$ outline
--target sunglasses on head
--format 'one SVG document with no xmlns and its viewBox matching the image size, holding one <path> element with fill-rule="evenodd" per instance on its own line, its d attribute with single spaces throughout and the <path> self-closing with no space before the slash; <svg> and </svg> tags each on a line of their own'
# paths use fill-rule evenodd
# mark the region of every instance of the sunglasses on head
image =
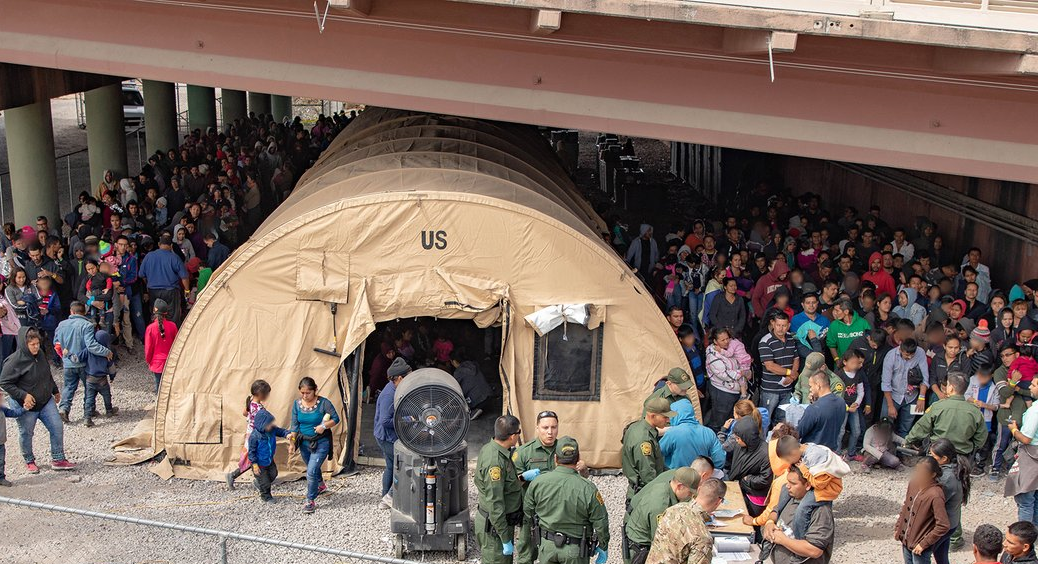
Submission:
<svg viewBox="0 0 1038 564">
<path fill-rule="evenodd" d="M 543 411 L 538 414 L 536 418 L 538 422 L 544 418 L 553 418 L 558 419 L 557 414 L 553 411 Z"/>
</svg>

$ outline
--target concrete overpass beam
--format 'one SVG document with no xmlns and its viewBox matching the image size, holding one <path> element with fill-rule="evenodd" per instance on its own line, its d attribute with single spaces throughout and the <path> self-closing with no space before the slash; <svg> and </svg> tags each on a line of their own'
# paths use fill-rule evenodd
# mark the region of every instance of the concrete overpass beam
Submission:
<svg viewBox="0 0 1038 564">
<path fill-rule="evenodd" d="M 1035 56 L 1004 52 L 937 48 L 934 53 L 933 66 L 935 70 L 946 73 L 970 75 L 1006 75 L 1029 74 L 1025 71 L 1030 67 L 1033 72 L 1037 66 L 1034 61 Z"/>
<path fill-rule="evenodd" d="M 55 155 L 50 99 L 6 110 L 5 120 L 7 147 L 15 225 L 35 225 L 35 218 L 39 215 L 47 215 L 51 225 L 61 225 L 58 205 L 57 182 L 54 159 Z"/>
<path fill-rule="evenodd" d="M 209 127 L 214 127 L 217 125 L 215 104 L 215 89 L 211 87 L 188 85 L 187 89 L 188 105 L 188 121 L 190 130 L 200 129 L 204 132 Z"/>
<path fill-rule="evenodd" d="M 176 106 L 176 86 L 172 83 L 159 81 L 143 80 L 143 92 L 145 103 L 145 117 L 146 147 L 149 154 L 153 154 L 158 150 L 166 151 L 179 145 Z"/>
<path fill-rule="evenodd" d="M 755 55 L 768 53 L 770 42 L 772 53 L 790 53 L 795 52 L 798 35 L 797 33 L 749 29 L 728 28 L 724 31 L 722 48 L 726 53 L 735 54 L 746 54 Z"/>
<path fill-rule="evenodd" d="M 561 28 L 561 22 L 562 12 L 559 10 L 551 10 L 541 9 L 539 10 L 534 10 L 531 15 L 531 21 L 530 32 L 536 35 L 547 35 L 553 33 Z"/>
<path fill-rule="evenodd" d="M 284 118 L 292 116 L 292 96 L 275 95 L 271 95 L 271 111 L 273 119 L 278 122 L 282 122 Z"/>
<path fill-rule="evenodd" d="M 121 84 L 113 84 L 85 92 L 88 154 L 91 187 L 95 187 L 103 181 L 105 170 L 111 170 L 117 179 L 128 176 L 127 153 Z M 171 147 L 163 147 L 164 152 Z"/>
<path fill-rule="evenodd" d="M 271 115 L 271 95 L 262 93 L 250 92 L 248 94 L 248 111 L 258 115 L 262 114 L 267 115 Z"/>
<path fill-rule="evenodd" d="M 222 119 L 225 128 L 238 119 L 244 119 L 247 115 L 247 99 L 246 92 L 241 90 L 221 89 L 221 97 Z"/>
<path fill-rule="evenodd" d="M 353 15 L 363 17 L 369 15 L 371 11 L 373 0 L 329 0 L 328 4 L 333 9 L 344 11 Z"/>
</svg>

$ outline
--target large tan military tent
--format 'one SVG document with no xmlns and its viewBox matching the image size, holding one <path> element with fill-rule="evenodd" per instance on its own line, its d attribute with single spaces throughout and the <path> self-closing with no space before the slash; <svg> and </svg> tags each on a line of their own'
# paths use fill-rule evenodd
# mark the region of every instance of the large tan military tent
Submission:
<svg viewBox="0 0 1038 564">
<path fill-rule="evenodd" d="M 473 320 L 479 327 L 500 326 L 502 335 L 500 368 L 505 408 L 520 417 L 528 438 L 538 410 L 557 410 L 562 430 L 580 440 L 584 459 L 593 467 L 619 467 L 620 438 L 624 423 L 637 417 L 653 383 L 674 366 L 689 367 L 674 335 L 644 286 L 601 238 L 602 222 L 577 192 L 543 137 L 532 127 L 386 110 L 367 110 L 342 132 L 302 179 L 293 194 L 218 271 L 184 323 L 169 357 L 158 398 L 151 445 L 155 452 L 167 451 L 166 468 L 179 477 L 218 478 L 237 461 L 244 436 L 243 404 L 253 380 L 261 377 L 273 385 L 269 409 L 286 425 L 299 377 L 311 376 L 351 423 L 337 426 L 336 467 L 349 452 L 360 402 L 349 401 L 360 392 L 356 377 L 364 341 L 378 322 L 422 316 Z M 314 349 L 335 350 L 334 356 Z"/>
</svg>

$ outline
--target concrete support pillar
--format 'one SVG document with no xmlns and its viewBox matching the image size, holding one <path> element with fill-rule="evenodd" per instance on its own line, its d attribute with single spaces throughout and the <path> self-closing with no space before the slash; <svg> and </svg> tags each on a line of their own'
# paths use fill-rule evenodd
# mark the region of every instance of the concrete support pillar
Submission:
<svg viewBox="0 0 1038 564">
<path fill-rule="evenodd" d="M 149 155 L 159 150 L 166 151 L 179 145 L 179 139 L 176 106 L 176 87 L 174 83 L 148 80 L 143 80 L 143 94 L 145 101 L 145 119 L 146 149 Z"/>
<path fill-rule="evenodd" d="M 281 122 L 286 117 L 292 117 L 292 96 L 271 95 L 271 107 L 274 121 Z"/>
<path fill-rule="evenodd" d="M 223 89 L 221 90 L 222 110 L 222 115 L 223 123 L 225 128 L 237 119 L 245 118 L 247 115 L 247 102 L 246 91 Z"/>
<path fill-rule="evenodd" d="M 217 124 L 215 102 L 215 89 L 211 87 L 188 85 L 187 89 L 188 105 L 188 121 L 190 130 L 200 129 L 204 132 L 209 127 L 215 127 Z"/>
<path fill-rule="evenodd" d="M 58 203 L 57 182 L 54 158 L 55 153 L 50 99 L 23 106 L 5 110 L 5 122 L 8 158 L 10 169 L 10 181 L 16 226 L 35 225 L 35 217 L 45 214 L 53 227 L 61 224 Z"/>
<path fill-rule="evenodd" d="M 271 98 L 269 94 L 250 92 L 248 94 L 248 101 L 249 111 L 255 113 L 256 115 L 263 114 L 269 115 L 271 112 Z"/>
<path fill-rule="evenodd" d="M 103 181 L 104 170 L 111 170 L 117 179 L 128 175 L 126 142 L 121 84 L 116 83 L 111 85 L 87 91 L 85 95 L 88 153 L 91 188 L 96 187 Z"/>
</svg>

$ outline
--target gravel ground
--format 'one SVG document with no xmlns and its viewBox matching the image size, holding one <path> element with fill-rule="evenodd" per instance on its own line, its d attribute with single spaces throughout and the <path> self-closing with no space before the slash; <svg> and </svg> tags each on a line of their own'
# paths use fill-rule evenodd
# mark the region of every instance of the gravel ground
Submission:
<svg viewBox="0 0 1038 564">
<path fill-rule="evenodd" d="M 305 515 L 300 512 L 305 482 L 277 484 L 278 504 L 264 505 L 244 483 L 236 492 L 228 492 L 221 483 L 180 480 L 162 481 L 143 465 L 135 467 L 107 467 L 101 463 L 112 454 L 110 442 L 129 434 L 151 400 L 151 377 L 139 356 L 125 355 L 113 388 L 116 404 L 124 410 L 116 417 L 97 419 L 98 426 L 89 430 L 81 425 L 81 403 L 74 404 L 73 423 L 66 428 L 66 447 L 70 457 L 81 464 L 79 471 L 63 475 L 46 468 L 37 476 L 27 475 L 21 462 L 15 423 L 8 425 L 8 475 L 16 485 L 0 495 L 184 524 L 224 529 L 387 556 L 392 554 L 387 512 L 377 507 L 381 469 L 367 467 L 357 476 L 330 479 L 331 495 L 321 497 L 316 514 Z M 1 562 L 139 563 L 219 562 L 216 539 L 200 536 L 0 505 L 0 520 L 8 529 L 0 538 Z M 837 546 L 833 562 L 886 563 L 900 560 L 900 548 L 891 538 L 893 523 L 904 492 L 907 472 L 876 471 L 868 474 L 856 473 L 845 480 L 846 490 L 835 505 L 837 520 Z M 985 478 L 976 484 L 974 500 L 965 511 L 965 530 L 970 531 L 984 521 L 1004 526 L 1015 517 L 1015 505 Z M 303 558 L 295 551 L 232 541 L 230 563 L 293 561 Z M 622 476 L 594 477 L 609 505 L 614 539 L 618 539 L 625 485 Z M 453 561 L 447 553 L 409 554 L 415 560 L 446 563 Z M 47 434 L 40 426 L 35 441 L 36 454 L 46 461 Z M 966 550 L 952 554 L 954 563 L 972 562 Z M 307 562 L 339 562 L 343 559 L 310 555 Z M 609 562 L 621 562 L 616 542 Z M 470 548 L 469 559 L 478 560 L 477 551 Z"/>
</svg>

